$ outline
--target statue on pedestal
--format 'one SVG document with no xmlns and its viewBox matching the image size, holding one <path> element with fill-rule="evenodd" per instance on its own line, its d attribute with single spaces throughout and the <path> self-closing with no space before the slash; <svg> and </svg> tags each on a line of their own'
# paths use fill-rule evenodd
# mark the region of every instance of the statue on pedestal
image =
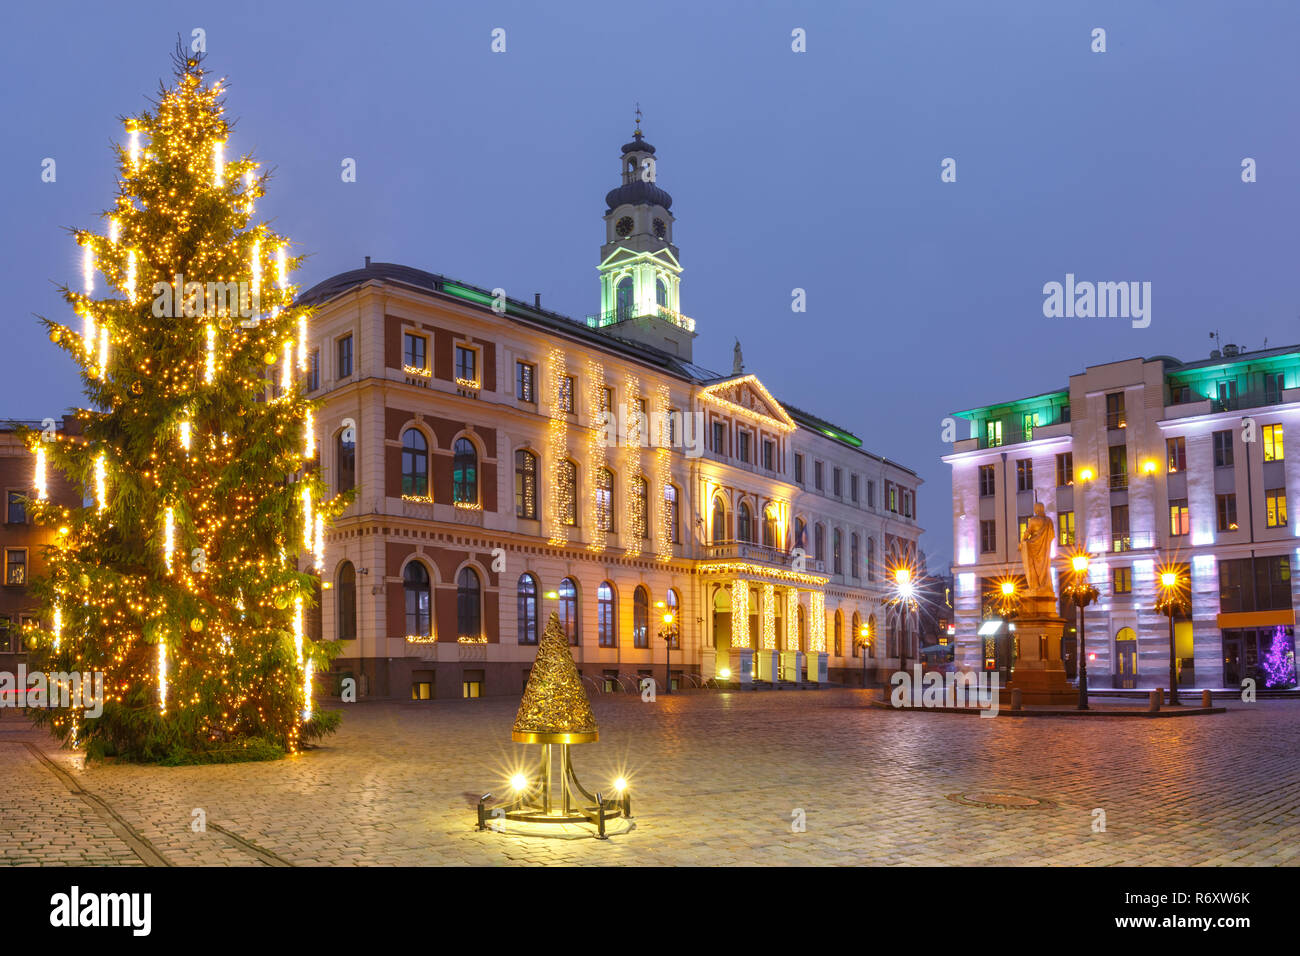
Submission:
<svg viewBox="0 0 1300 956">
<path fill-rule="evenodd" d="M 1027 596 L 1044 596 L 1055 598 L 1050 571 L 1051 546 L 1055 535 L 1055 528 L 1051 519 L 1047 517 L 1043 503 L 1035 503 L 1035 514 L 1028 519 L 1019 544 L 1020 555 L 1027 584 Z"/>
</svg>

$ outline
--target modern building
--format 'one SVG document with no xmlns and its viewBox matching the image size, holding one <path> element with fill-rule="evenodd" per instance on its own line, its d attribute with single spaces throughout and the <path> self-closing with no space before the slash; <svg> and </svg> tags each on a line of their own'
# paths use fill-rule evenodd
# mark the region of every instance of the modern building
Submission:
<svg viewBox="0 0 1300 956">
<path fill-rule="evenodd" d="M 1086 609 L 1085 633 L 1090 685 L 1150 688 L 1169 684 L 1169 619 L 1156 611 L 1162 572 L 1172 571 L 1191 603 L 1191 615 L 1174 617 L 1176 664 L 1180 686 L 1240 688 L 1242 679 L 1254 678 L 1261 689 L 1270 682 L 1269 658 L 1294 662 L 1297 526 L 1288 516 L 1289 489 L 1300 487 L 1300 457 L 1284 453 L 1300 446 L 1300 346 L 1246 352 L 1228 344 L 1202 361 L 1183 362 L 1168 356 L 1131 359 L 1087 368 L 1057 391 L 957 413 L 970 429 L 943 460 L 952 466 L 958 664 L 965 668 L 1006 667 L 1005 650 L 993 635 L 997 614 L 988 597 L 994 581 L 1019 573 L 1018 532 L 1039 501 L 1056 524 L 1057 592 L 1061 591 L 1065 555 L 1086 549 L 1099 601 Z"/>
<path fill-rule="evenodd" d="M 316 414 L 321 470 L 331 489 L 355 491 L 355 499 L 328 534 L 320 633 L 345 642 L 335 672 L 356 674 L 363 695 L 424 698 L 520 693 L 549 613 L 558 612 L 585 680 L 594 687 L 633 686 L 644 675 L 687 687 L 703 681 L 861 681 L 858 641 L 866 634 L 872 668 L 891 668 L 912 652 L 916 630 L 886 608 L 885 569 L 916 557 L 918 477 L 911 470 L 865 450 L 853 433 L 777 400 L 734 352 L 731 374 L 718 374 L 693 361 L 697 324 L 681 312 L 681 265 L 669 195 L 654 179 L 655 150 L 638 130 L 621 151 L 622 182 L 605 196 L 605 234 L 597 265 L 601 310 L 578 320 L 445 276 L 395 264 L 372 263 L 321 282 L 300 297 L 312 306 L 308 393 L 322 403 Z M 672 613 L 675 635 L 662 622 Z"/>
<path fill-rule="evenodd" d="M 27 514 L 26 500 L 35 496 L 33 457 L 15 429 L 20 425 L 51 436 L 80 433 L 79 422 L 69 414 L 57 420 L 10 422 L 0 426 L 0 488 L 4 495 L 4 522 L 0 530 L 0 552 L 3 562 L 3 576 L 0 588 L 0 671 L 14 672 L 19 664 L 26 661 L 26 650 L 21 633 L 23 626 L 38 619 L 42 613 L 27 589 L 31 577 L 45 573 L 44 548 L 54 542 L 58 528 L 34 525 Z M 45 480 L 45 492 L 55 501 L 74 508 L 82 503 L 81 491 L 60 473 L 51 469 Z"/>
</svg>

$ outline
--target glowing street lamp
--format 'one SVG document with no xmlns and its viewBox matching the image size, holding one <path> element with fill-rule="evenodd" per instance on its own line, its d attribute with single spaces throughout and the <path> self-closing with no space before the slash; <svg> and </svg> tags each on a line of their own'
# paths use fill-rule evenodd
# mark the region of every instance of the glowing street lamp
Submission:
<svg viewBox="0 0 1300 956">
<path fill-rule="evenodd" d="M 1079 610 L 1078 649 L 1078 710 L 1088 710 L 1087 663 L 1085 628 L 1085 607 L 1099 598 L 1099 590 L 1089 582 L 1089 555 L 1082 551 L 1073 555 L 1070 560 L 1072 572 L 1070 582 L 1063 590 Z"/>
<path fill-rule="evenodd" d="M 671 649 L 678 635 L 678 627 L 676 623 L 674 614 L 670 611 L 665 611 L 662 618 L 663 624 L 658 635 L 665 641 L 666 653 L 666 678 L 664 688 L 664 693 L 671 693 Z M 658 602 L 658 607 L 664 607 L 663 602 Z"/>
<path fill-rule="evenodd" d="M 1183 612 L 1190 613 L 1189 602 L 1183 588 L 1182 576 L 1171 566 L 1159 572 L 1160 591 L 1155 610 L 1168 616 L 1169 660 L 1169 681 L 1170 685 L 1168 702 L 1170 706 L 1178 705 L 1176 648 L 1174 630 L 1174 615 Z"/>
<path fill-rule="evenodd" d="M 867 684 L 867 664 L 868 650 L 871 638 L 870 629 L 868 624 L 863 624 L 860 629 L 859 639 L 863 660 L 862 686 L 865 688 Z"/>
<path fill-rule="evenodd" d="M 905 565 L 895 567 L 891 575 L 893 596 L 886 603 L 887 607 L 892 607 L 898 615 L 903 632 L 900 647 L 900 665 L 905 668 L 905 652 L 908 640 L 907 625 L 907 615 L 917 610 L 918 605 L 912 567 Z"/>
</svg>

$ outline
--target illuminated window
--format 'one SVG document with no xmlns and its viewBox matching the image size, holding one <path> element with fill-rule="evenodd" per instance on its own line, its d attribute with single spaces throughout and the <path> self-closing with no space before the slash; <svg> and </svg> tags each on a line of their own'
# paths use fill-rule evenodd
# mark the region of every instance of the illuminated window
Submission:
<svg viewBox="0 0 1300 956">
<path fill-rule="evenodd" d="M 516 452 L 516 513 L 518 518 L 537 519 L 537 456 L 526 450 L 521 449 Z"/>
<path fill-rule="evenodd" d="M 1175 536 L 1184 536 L 1190 534 L 1190 521 L 1188 503 L 1186 498 L 1180 499 L 1171 499 L 1169 504 L 1170 510 L 1170 535 Z"/>
<path fill-rule="evenodd" d="M 598 474 L 595 492 L 596 513 L 595 517 L 598 530 L 609 532 L 615 530 L 613 497 L 614 481 L 614 475 L 608 468 L 601 468 Z"/>
<path fill-rule="evenodd" d="M 1266 521 L 1268 527 L 1283 527 L 1287 525 L 1287 508 L 1285 488 L 1266 490 Z"/>
<path fill-rule="evenodd" d="M 479 499 L 477 477 L 477 450 L 473 442 L 463 436 L 455 442 L 453 448 L 453 502 L 465 504 L 478 504 Z"/>
<path fill-rule="evenodd" d="M 538 643 L 538 612 L 537 607 L 538 587 L 536 579 L 533 575 L 526 573 L 519 577 L 517 592 L 517 621 L 518 643 L 524 645 L 534 645 Z"/>
<path fill-rule="evenodd" d="M 412 561 L 406 568 L 403 575 L 403 587 L 405 599 L 406 619 L 406 635 L 426 637 L 431 634 L 431 598 L 429 574 L 424 565 L 418 561 Z"/>
<path fill-rule="evenodd" d="M 1072 511 L 1058 513 L 1058 541 L 1061 546 L 1072 546 L 1075 542 L 1075 513 Z"/>
<path fill-rule="evenodd" d="M 722 496 L 717 496 L 714 500 L 712 512 L 712 539 L 715 544 L 722 543 L 728 539 L 728 533 L 725 506 Z"/>
<path fill-rule="evenodd" d="M 678 496 L 676 488 L 671 484 L 664 487 L 664 504 L 668 535 L 669 540 L 674 543 L 679 543 L 679 517 Z"/>
<path fill-rule="evenodd" d="M 536 377 L 536 366 L 519 360 L 516 367 L 516 395 L 518 400 L 531 403 L 536 403 L 535 381 Z"/>
<path fill-rule="evenodd" d="M 1283 426 L 1279 424 L 1265 425 L 1262 430 L 1264 455 L 1264 461 L 1268 462 L 1284 460 L 1284 445 Z"/>
<path fill-rule="evenodd" d="M 570 414 L 574 412 L 574 398 L 576 390 L 575 376 L 564 376 L 560 384 L 559 402 L 561 411 Z"/>
<path fill-rule="evenodd" d="M 556 477 L 559 501 L 560 503 L 559 518 L 562 523 L 568 526 L 577 526 L 578 522 L 577 489 L 577 465 L 573 461 L 566 459 L 560 462 L 557 468 Z"/>
<path fill-rule="evenodd" d="M 1180 437 L 1166 439 L 1168 469 L 1169 473 L 1180 473 L 1186 471 L 1186 448 L 1185 437 Z"/>
<path fill-rule="evenodd" d="M 1115 595 L 1130 594 L 1132 589 L 1132 570 L 1130 566 L 1116 566 L 1111 569 L 1112 590 Z"/>
<path fill-rule="evenodd" d="M 27 584 L 27 548 L 15 548 L 5 550 L 5 584 L 11 586 L 22 586 Z"/>
<path fill-rule="evenodd" d="M 457 580 L 457 636 L 478 639 L 482 637 L 481 585 L 478 573 L 472 567 L 465 567 L 459 572 Z"/>
<path fill-rule="evenodd" d="M 644 586 L 637 586 L 634 592 L 633 607 L 633 646 L 639 648 L 647 648 L 649 644 L 649 595 Z"/>
<path fill-rule="evenodd" d="M 1073 467 L 1072 452 L 1067 452 L 1056 455 L 1056 465 L 1057 483 L 1058 487 L 1072 486 L 1073 482 Z"/>
<path fill-rule="evenodd" d="M 1224 532 L 1238 530 L 1237 511 L 1237 502 L 1235 493 L 1216 495 L 1217 529 Z"/>
</svg>

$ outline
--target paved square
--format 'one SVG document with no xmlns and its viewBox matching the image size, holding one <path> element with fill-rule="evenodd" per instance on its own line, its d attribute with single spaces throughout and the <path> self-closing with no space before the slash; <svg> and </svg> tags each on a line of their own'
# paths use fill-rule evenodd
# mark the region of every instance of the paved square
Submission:
<svg viewBox="0 0 1300 956">
<path fill-rule="evenodd" d="M 597 696 L 592 703 L 601 725 L 601 742 L 572 748 L 579 777 L 589 789 L 605 789 L 620 772 L 630 779 L 636 829 L 608 841 L 506 837 L 473 831 L 473 800 L 484 791 L 502 792 L 507 773 L 538 752 L 509 742 L 516 699 L 344 705 L 343 730 L 315 751 L 276 763 L 170 768 L 106 764 L 83 767 L 80 755 L 58 750 L 13 710 L 0 718 L 0 863 L 135 864 L 163 859 L 179 865 L 698 864 L 1296 865 L 1300 857 L 1300 702 L 1233 703 L 1224 715 L 1163 720 L 989 719 L 959 715 L 891 712 L 867 707 L 862 691 L 679 694 L 644 703 L 636 696 Z M 1046 802 L 1027 809 L 995 809 L 958 802 L 950 796 L 978 791 L 1015 794 Z M 1094 807 L 1105 811 L 1106 833 L 1092 833 Z M 194 832 L 195 811 L 203 811 L 207 829 Z M 792 829 L 800 810 L 807 821 L 804 833 Z"/>
</svg>

